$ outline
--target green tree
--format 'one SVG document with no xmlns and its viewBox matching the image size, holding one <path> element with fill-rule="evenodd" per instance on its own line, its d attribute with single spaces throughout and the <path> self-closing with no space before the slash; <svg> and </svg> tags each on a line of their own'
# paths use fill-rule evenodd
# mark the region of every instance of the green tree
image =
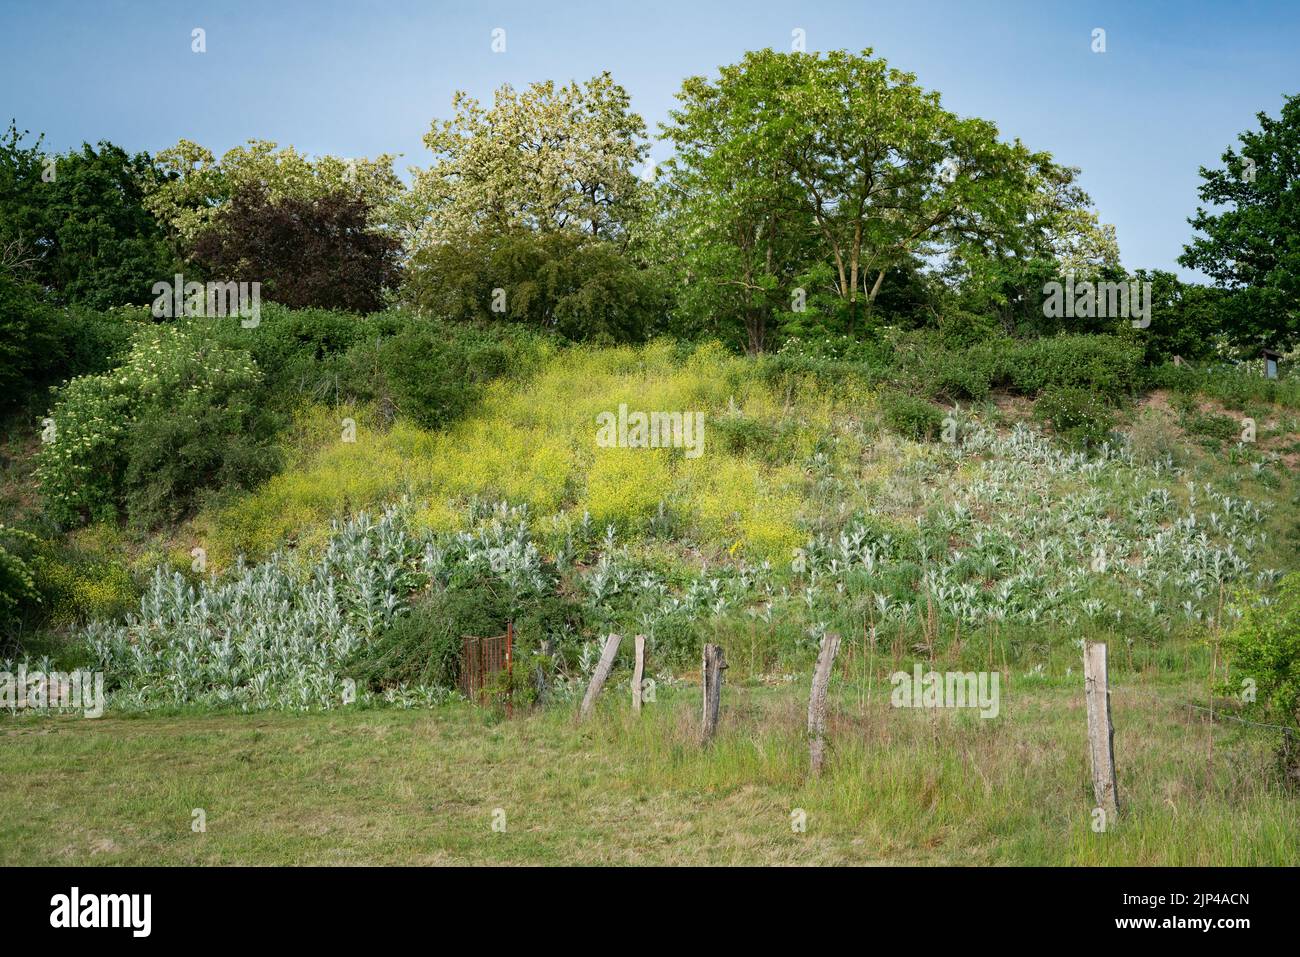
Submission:
<svg viewBox="0 0 1300 957">
<path fill-rule="evenodd" d="M 1200 168 L 1199 200 L 1215 208 L 1199 207 L 1189 223 L 1204 236 L 1195 237 L 1178 260 L 1182 265 L 1202 270 L 1222 288 L 1233 291 L 1229 323 L 1224 330 L 1240 347 L 1254 349 L 1267 344 L 1285 349 L 1300 342 L 1300 95 L 1287 96 L 1279 118 L 1257 113 L 1260 128 L 1239 134 L 1240 152 L 1230 147 L 1222 154 L 1223 168 Z"/>
<path fill-rule="evenodd" d="M 769 106 L 775 123 L 773 145 L 798 186 L 803 208 L 811 216 L 835 267 L 835 289 L 856 321 L 861 303 L 872 306 L 889 271 L 932 246 L 968 235 L 995 234 L 1023 221 L 1032 192 L 1029 174 L 1034 159 L 1023 146 L 1002 144 L 992 123 L 976 119 L 960 119 L 941 107 L 938 94 L 920 89 L 914 75 L 894 69 L 867 49 L 861 56 L 838 50 L 824 55 L 759 53 L 785 64 L 785 75 Z"/>
<path fill-rule="evenodd" d="M 1020 218 L 998 230 L 970 230 L 955 242 L 941 272 L 955 294 L 958 309 L 975 315 L 995 317 L 1004 332 L 1010 335 L 1034 335 L 1061 332 L 1110 331 L 1098 323 L 1075 319 L 1067 330 L 1057 322 L 1048 322 L 1043 311 L 1045 285 L 1073 273 L 1077 281 L 1107 279 L 1117 281 L 1124 279 L 1114 228 L 1100 222 L 1089 195 L 1076 183 L 1080 170 L 1055 164 L 1046 154 L 1035 154 L 1030 178 L 1031 192 Z"/>
<path fill-rule="evenodd" d="M 783 53 L 766 50 L 747 53 L 739 64 L 723 67 L 717 79 L 689 78 L 678 95 L 682 105 L 664 131 L 678 146 L 678 161 L 671 165 L 669 187 L 677 193 L 691 240 L 683 252 L 689 275 L 714 275 L 746 292 L 739 309 L 762 312 L 799 293 L 781 271 L 792 266 L 802 276 L 823 282 L 827 288 L 802 292 L 833 295 L 849 330 L 858 334 L 891 274 L 902 277 L 917 259 L 961 250 L 1008 258 L 1030 243 L 1025 232 L 1065 231 L 1065 217 L 1056 211 L 1064 198 L 1075 209 L 1079 194 L 1060 194 L 1072 175 L 1018 142 L 1002 143 L 993 123 L 957 117 L 942 107 L 937 93 L 923 91 L 913 75 L 893 69 L 871 52 Z M 745 326 L 752 330 L 759 322 L 746 314 Z"/>
<path fill-rule="evenodd" d="M 165 227 L 177 253 L 187 257 L 199 239 L 236 195 L 247 188 L 263 190 L 272 203 L 287 200 L 307 203 L 344 195 L 364 203 L 369 210 L 382 211 L 394 201 L 404 188 L 391 167 L 395 157 L 386 153 L 374 158 L 346 159 L 327 154 L 313 159 L 290 146 L 280 148 L 275 142 L 253 139 L 224 153 L 219 162 L 209 149 L 184 138 L 154 158 L 159 175 L 152 183 L 145 201 L 150 210 Z M 381 228 L 387 225 L 381 214 L 370 216 L 371 227 Z"/>
<path fill-rule="evenodd" d="M 558 87 L 550 81 L 533 84 L 520 93 L 508 84 L 497 89 L 492 107 L 486 108 L 463 91 L 454 94 L 452 119 L 435 123 L 423 139 L 436 158 L 432 167 L 416 171 L 411 190 L 394 204 L 394 218 L 401 222 L 413 251 L 485 231 L 499 233 L 522 228 L 541 231 L 570 230 L 598 238 L 621 240 L 640 209 L 644 187 L 634 170 L 647 157 L 644 120 L 630 109 L 629 94 L 605 72 L 587 82 Z"/>
<path fill-rule="evenodd" d="M 48 158 L 40 152 L 41 137 L 31 146 L 23 145 L 27 132 L 19 133 L 13 123 L 0 143 L 0 243 L 20 242 L 31 254 L 34 278 L 65 302 L 99 308 L 149 302 L 152 284 L 172 271 L 173 263 L 161 228 L 143 203 L 156 175 L 147 153 L 131 155 L 107 141 Z"/>
<path fill-rule="evenodd" d="M 1136 270 L 1135 279 L 1140 282 L 1151 282 L 1151 324 L 1140 338 L 1146 347 L 1146 357 L 1149 362 L 1169 361 L 1175 356 L 1188 360 L 1206 359 L 1213 356 L 1230 308 L 1231 294 L 1224 290 L 1201 284 L 1184 282 L 1174 274 L 1163 270 Z"/>
<path fill-rule="evenodd" d="M 62 311 L 46 301 L 43 289 L 29 277 L 27 265 L 30 261 L 15 240 L 0 250 L 0 410 L 7 411 L 10 406 L 25 397 L 33 386 L 47 381 L 65 358 L 66 321 Z"/>
<path fill-rule="evenodd" d="M 777 154 L 773 90 L 780 88 L 785 61 L 768 50 L 766 55 L 751 55 L 743 65 L 723 68 L 717 82 L 701 77 L 687 78 L 677 96 L 681 104 L 662 131 L 675 145 L 676 155 L 662 167 L 666 176 L 657 190 L 661 214 L 646 231 L 656 260 L 665 263 L 676 280 L 679 311 L 687 324 L 679 332 L 731 337 L 726 323 L 735 316 L 743 329 L 743 345 L 752 353 L 767 349 L 776 313 L 809 306 L 806 288 L 795 303 L 795 278 L 807 264 L 813 223 L 801 209 L 798 187 Z"/>
</svg>

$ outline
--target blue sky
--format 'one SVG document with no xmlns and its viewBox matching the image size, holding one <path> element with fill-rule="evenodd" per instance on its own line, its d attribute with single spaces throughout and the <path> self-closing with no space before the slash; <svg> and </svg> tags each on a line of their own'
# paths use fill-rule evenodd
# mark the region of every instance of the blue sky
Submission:
<svg viewBox="0 0 1300 957">
<path fill-rule="evenodd" d="M 463 88 L 485 100 L 501 82 L 583 79 L 608 68 L 652 127 L 666 116 L 683 76 L 712 73 L 750 48 L 789 49 L 792 29 L 803 28 L 809 50 L 870 47 L 941 94 L 949 109 L 994 120 L 1002 132 L 1081 170 L 1104 221 L 1115 224 L 1126 266 L 1171 268 L 1190 232 L 1199 165 L 1212 164 L 1261 109 L 1276 115 L 1284 93 L 1300 93 L 1300 4 L 1293 2 L 1004 2 L 708 2 L 564 2 L 456 3 L 371 0 L 296 2 L 229 0 L 0 0 L 0 121 L 45 134 L 53 151 L 105 138 L 129 149 L 156 151 L 185 136 L 219 153 L 250 138 L 266 138 L 310 152 L 355 156 L 398 151 L 400 167 L 428 162 L 420 140 L 434 116 L 447 116 L 452 91 Z M 207 53 L 191 52 L 191 29 L 206 30 Z M 491 31 L 506 29 L 506 52 L 491 52 Z M 1106 53 L 1092 53 L 1092 30 L 1106 30 Z"/>
</svg>

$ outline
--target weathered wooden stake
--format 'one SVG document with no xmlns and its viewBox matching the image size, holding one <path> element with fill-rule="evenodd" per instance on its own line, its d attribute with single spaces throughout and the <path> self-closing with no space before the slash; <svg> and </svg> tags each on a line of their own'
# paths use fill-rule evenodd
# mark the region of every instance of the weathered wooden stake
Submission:
<svg viewBox="0 0 1300 957">
<path fill-rule="evenodd" d="M 536 692 L 536 700 L 538 704 L 545 703 L 549 692 L 545 668 L 540 661 L 536 666 L 534 672 L 534 681 Z M 542 640 L 540 647 L 540 652 L 542 657 L 548 660 L 552 658 L 554 651 L 553 643 L 549 640 Z"/>
<path fill-rule="evenodd" d="M 505 658 L 505 668 L 507 677 L 506 704 L 506 711 L 507 717 L 512 716 L 513 712 L 513 621 L 507 623 Z"/>
<path fill-rule="evenodd" d="M 723 681 L 723 672 L 727 666 L 722 648 L 718 645 L 706 644 L 704 648 L 702 675 L 703 706 L 701 738 L 704 743 L 709 742 L 715 734 L 719 717 L 721 689 Z"/>
<path fill-rule="evenodd" d="M 1084 654 L 1085 694 L 1088 729 L 1089 754 L 1096 805 L 1105 812 L 1107 826 L 1117 819 L 1119 808 L 1113 744 L 1114 733 L 1111 715 L 1108 679 L 1106 643 L 1085 643 Z"/>
<path fill-rule="evenodd" d="M 622 637 L 612 634 L 607 637 L 605 645 L 598 663 L 595 669 L 581 705 L 580 718 L 587 718 L 594 707 L 595 701 L 607 679 L 612 668 Z"/>
<path fill-rule="evenodd" d="M 645 635 L 636 635 L 634 639 L 635 647 L 635 661 L 632 682 L 632 702 L 634 711 L 638 713 L 642 710 L 642 688 L 644 669 Z"/>
<path fill-rule="evenodd" d="M 808 710 L 808 727 L 811 771 L 814 776 L 821 773 L 825 750 L 826 696 L 835 658 L 840 644 L 840 634 L 827 632 L 823 637 L 813 677 Z"/>
</svg>

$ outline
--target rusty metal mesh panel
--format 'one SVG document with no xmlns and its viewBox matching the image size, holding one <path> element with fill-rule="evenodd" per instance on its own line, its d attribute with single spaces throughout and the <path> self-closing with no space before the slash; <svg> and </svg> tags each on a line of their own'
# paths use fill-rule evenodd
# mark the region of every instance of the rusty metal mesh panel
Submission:
<svg viewBox="0 0 1300 957">
<path fill-rule="evenodd" d="M 460 676 L 460 689 L 469 699 L 481 702 L 486 696 L 485 690 L 498 674 L 509 668 L 510 635 L 482 638 L 470 636 L 463 637 Z"/>
</svg>

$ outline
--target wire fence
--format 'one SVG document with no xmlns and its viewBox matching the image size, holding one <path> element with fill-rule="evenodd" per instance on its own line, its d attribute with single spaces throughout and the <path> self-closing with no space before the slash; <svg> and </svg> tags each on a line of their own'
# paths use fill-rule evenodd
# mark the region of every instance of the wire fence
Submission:
<svg viewBox="0 0 1300 957">
<path fill-rule="evenodd" d="M 1159 700 L 1163 703 L 1175 707 L 1208 714 L 1214 719 L 1233 721 L 1242 725 L 1292 734 L 1296 730 L 1286 726 L 1251 720 L 1219 709 L 1189 702 L 1172 701 L 1168 696 L 1150 690 L 1131 687 L 1116 686 L 1111 688 L 1112 695 L 1122 692 L 1126 694 L 1139 695 L 1152 699 Z"/>
</svg>

